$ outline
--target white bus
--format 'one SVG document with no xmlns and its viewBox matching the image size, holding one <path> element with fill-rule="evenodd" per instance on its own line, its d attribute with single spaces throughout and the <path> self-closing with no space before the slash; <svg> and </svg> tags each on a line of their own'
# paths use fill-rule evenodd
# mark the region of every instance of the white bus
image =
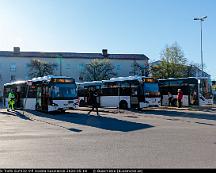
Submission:
<svg viewBox="0 0 216 173">
<path fill-rule="evenodd" d="M 103 79 L 102 84 L 103 82 L 101 91 L 102 93 L 100 99 L 100 103 L 101 107 L 118 107 L 122 109 L 138 108 L 139 109 L 156 106 L 156 107 L 160 106 L 160 102 L 161 103 L 159 90 L 158 81 L 154 79 L 149 77 L 139 76 L 130 76 L 128 77 L 124 77 L 112 78 L 109 80 L 104 80 Z"/>
<path fill-rule="evenodd" d="M 183 96 L 182 105 L 185 106 L 190 106 L 195 105 L 199 106 L 208 105 L 212 105 L 213 103 L 212 83 L 209 78 L 203 77 L 192 77 L 188 78 L 180 78 L 164 79 L 160 79 L 159 81 L 159 85 L 160 91 L 162 98 L 162 105 L 167 107 L 168 103 L 168 92 L 170 92 L 173 96 L 173 106 L 175 106 L 177 101 L 176 98 L 178 89 L 181 89 L 183 92 Z"/>
<path fill-rule="evenodd" d="M 81 105 L 85 106 L 88 105 L 88 94 L 91 89 L 95 89 L 99 92 L 99 96 L 97 101 L 100 107 L 118 107 L 122 109 L 139 108 L 141 109 L 146 107 L 155 106 L 160 106 L 161 100 L 160 101 L 160 96 L 158 84 L 158 81 L 152 78 L 140 76 L 131 76 L 127 77 L 124 77 L 112 78 L 109 80 L 96 81 L 90 82 L 86 82 L 77 84 L 78 86 L 78 93 L 80 101 L 80 103 L 86 103 Z"/>
<path fill-rule="evenodd" d="M 4 84 L 4 104 L 7 108 L 8 104 L 8 100 L 7 97 L 9 92 L 14 89 L 16 98 L 16 108 L 34 110 L 49 112 L 54 111 L 61 111 L 63 112 L 68 109 L 77 109 L 78 105 L 77 87 L 74 79 L 70 77 L 60 76 L 54 76 L 51 75 L 43 77 L 35 78 L 29 81 L 20 81 Z"/>
</svg>

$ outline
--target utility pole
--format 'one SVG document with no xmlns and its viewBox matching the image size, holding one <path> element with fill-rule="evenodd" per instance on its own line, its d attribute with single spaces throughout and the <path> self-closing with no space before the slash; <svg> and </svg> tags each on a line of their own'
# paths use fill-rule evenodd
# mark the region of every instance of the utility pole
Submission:
<svg viewBox="0 0 216 173">
<path fill-rule="evenodd" d="M 201 63 L 202 73 L 202 77 L 204 77 L 204 70 L 203 55 L 203 25 L 202 27 L 203 20 L 204 22 L 206 18 L 207 20 L 207 16 L 203 16 L 205 17 L 198 18 L 194 18 L 194 20 L 199 21 L 200 21 L 201 35 L 200 33 L 201 37 Z"/>
</svg>

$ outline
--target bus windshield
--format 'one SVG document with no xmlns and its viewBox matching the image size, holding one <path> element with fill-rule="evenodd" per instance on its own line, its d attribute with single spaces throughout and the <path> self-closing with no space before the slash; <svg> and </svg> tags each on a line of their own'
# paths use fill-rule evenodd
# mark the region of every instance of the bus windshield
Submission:
<svg viewBox="0 0 216 173">
<path fill-rule="evenodd" d="M 158 83 L 144 83 L 144 92 L 149 92 L 154 93 L 159 92 L 159 88 Z"/>
<path fill-rule="evenodd" d="M 76 84 L 56 84 L 58 83 L 51 85 L 50 90 L 50 94 L 52 98 L 73 98 L 77 97 L 77 95 L 76 88 L 77 90 Z"/>
<path fill-rule="evenodd" d="M 207 79 L 201 79 L 200 82 L 200 93 L 207 99 L 211 99 L 212 97 L 212 90 L 211 85 L 212 87 L 211 83 L 212 82 Z"/>
</svg>

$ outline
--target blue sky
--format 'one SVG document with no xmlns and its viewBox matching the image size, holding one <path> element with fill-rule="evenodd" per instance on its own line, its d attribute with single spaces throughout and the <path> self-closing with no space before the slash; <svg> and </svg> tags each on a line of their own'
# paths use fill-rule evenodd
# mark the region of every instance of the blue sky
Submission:
<svg viewBox="0 0 216 173">
<path fill-rule="evenodd" d="M 215 61 L 214 61 L 216 50 L 216 21 L 215 0 L 0 0 L 0 51 L 13 50 L 13 46 L 19 46 L 22 51 L 56 51 L 79 52 L 101 52 L 102 48 L 107 48 L 109 53 L 135 53 L 147 55 L 151 61 L 160 59 L 160 54 L 166 45 L 170 45 L 177 41 L 189 62 L 200 63 L 200 26 L 198 21 L 194 21 L 192 18 L 207 15 L 208 19 L 203 24 L 203 42 L 205 70 L 212 75 L 212 79 L 216 79 Z"/>
</svg>

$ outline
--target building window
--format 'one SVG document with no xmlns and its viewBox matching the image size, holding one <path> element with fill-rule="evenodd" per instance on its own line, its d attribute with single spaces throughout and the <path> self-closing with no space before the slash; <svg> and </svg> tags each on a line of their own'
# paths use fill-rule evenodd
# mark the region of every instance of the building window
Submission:
<svg viewBox="0 0 216 173">
<path fill-rule="evenodd" d="M 11 75 L 11 81 L 15 81 L 16 80 L 16 76 L 15 75 Z"/>
<path fill-rule="evenodd" d="M 118 64 L 117 66 L 116 64 L 116 70 L 119 71 L 120 71 L 120 67 L 122 67 Z"/>
<path fill-rule="evenodd" d="M 24 71 L 24 79 L 27 80 L 29 79 L 29 64 L 25 64 Z"/>
<path fill-rule="evenodd" d="M 79 70 L 82 71 L 84 70 L 85 66 L 85 64 L 81 63 L 83 64 L 79 64 Z"/>
<path fill-rule="evenodd" d="M 66 64 L 66 69 L 69 70 L 71 69 L 71 64 Z"/>
<path fill-rule="evenodd" d="M 27 80 L 29 80 L 29 76 L 27 75 L 25 75 L 24 79 Z"/>
<path fill-rule="evenodd" d="M 10 71 L 12 72 L 16 72 L 16 64 L 10 64 Z"/>
</svg>

